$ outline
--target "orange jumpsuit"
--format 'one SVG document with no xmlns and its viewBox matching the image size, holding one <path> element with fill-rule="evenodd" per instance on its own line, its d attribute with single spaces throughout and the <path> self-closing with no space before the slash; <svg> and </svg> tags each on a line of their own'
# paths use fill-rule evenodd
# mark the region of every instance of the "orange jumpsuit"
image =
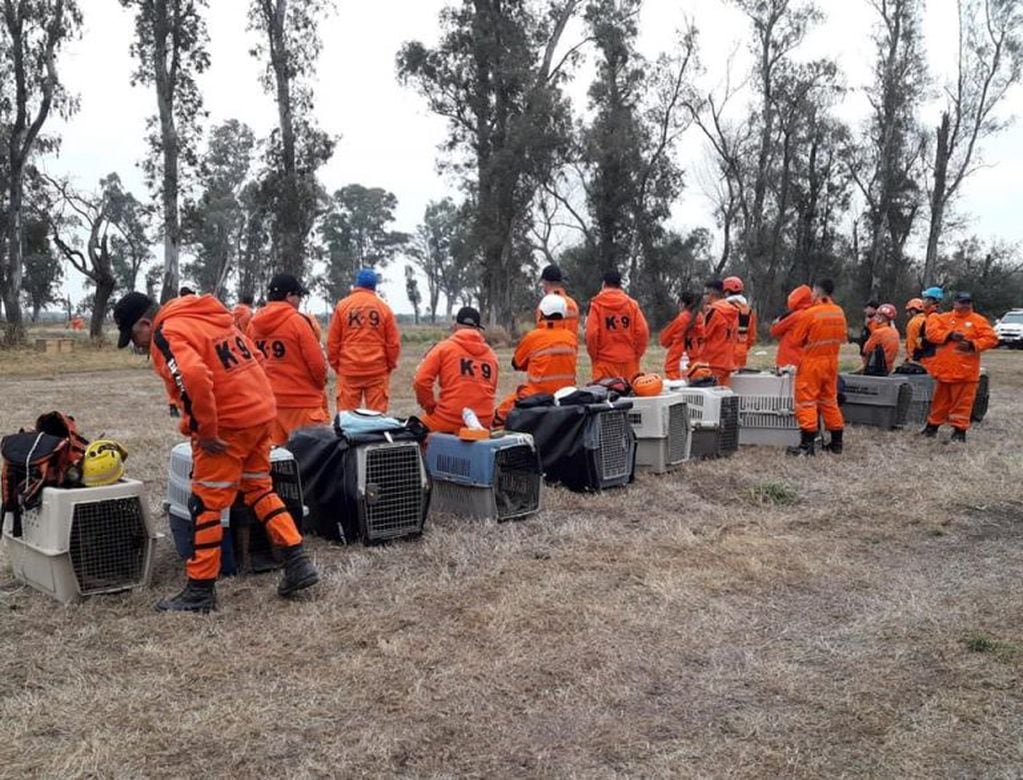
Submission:
<svg viewBox="0 0 1023 780">
<path fill-rule="evenodd" d="M 927 424 L 939 426 L 948 423 L 958 430 L 968 430 L 971 425 L 971 414 L 978 386 L 982 351 L 996 347 L 998 343 L 997 335 L 987 319 L 974 312 L 954 312 L 932 314 L 926 319 L 925 330 L 929 342 L 937 345 L 935 354 L 927 368 L 936 381 Z M 957 342 L 949 339 L 954 334 L 960 334 L 963 340 Z"/>
<path fill-rule="evenodd" d="M 898 356 L 900 341 L 898 332 L 894 326 L 883 326 L 873 330 L 864 347 L 863 353 L 865 367 L 872 353 L 876 347 L 880 346 L 884 352 L 887 374 L 891 374 L 895 367 Z"/>
<path fill-rule="evenodd" d="M 618 377 L 630 380 L 640 373 L 640 363 L 649 343 L 649 327 L 638 303 L 619 288 L 608 288 L 603 290 L 591 300 L 586 325 L 586 346 L 591 360 L 593 380 Z"/>
<path fill-rule="evenodd" d="M 793 290 L 789 295 L 787 301 L 787 312 L 773 322 L 770 331 L 771 336 L 779 341 L 776 356 L 776 367 L 794 366 L 798 367 L 802 359 L 803 349 L 801 345 L 794 342 L 793 335 L 797 326 L 801 319 L 802 313 L 812 304 L 812 289 L 805 284 Z"/>
<path fill-rule="evenodd" d="M 400 351 L 400 336 L 393 313 L 389 306 L 372 291 L 364 288 L 355 288 L 352 293 L 337 303 L 329 328 L 328 337 L 328 361 L 337 374 L 337 411 L 353 410 L 361 407 L 380 412 L 387 411 L 390 395 L 390 374 L 397 368 Z"/>
<path fill-rule="evenodd" d="M 221 514 L 231 506 L 239 492 L 276 545 L 289 548 L 303 541 L 294 521 L 273 489 L 270 473 L 271 430 L 277 412 L 269 380 L 259 362 L 258 350 L 250 339 L 237 331 L 231 314 L 213 295 L 178 297 L 162 307 L 154 321 L 150 355 L 155 370 L 163 380 L 170 400 L 181 410 L 181 432 L 191 436 L 193 456 L 192 493 L 189 505 L 194 526 L 194 553 L 185 566 L 190 579 L 214 580 L 219 574 L 222 536 Z M 226 452 L 211 455 L 200 448 L 199 441 L 219 438 L 227 444 Z"/>
<path fill-rule="evenodd" d="M 327 366 L 313 318 L 301 313 L 285 301 L 269 302 L 252 317 L 247 333 L 264 356 L 264 367 L 274 393 L 278 413 L 273 428 L 273 441 L 277 446 L 286 443 L 292 431 L 298 428 L 329 422 L 330 418 L 324 407 L 324 390 L 327 378 Z"/>
<path fill-rule="evenodd" d="M 704 316 L 698 311 L 693 322 L 693 313 L 685 308 L 678 316 L 661 331 L 659 339 L 661 346 L 667 348 L 663 373 L 668 380 L 682 380 L 681 361 L 684 354 L 688 354 L 690 363 L 700 360 L 703 344 Z"/>
<path fill-rule="evenodd" d="M 749 349 L 756 344 L 757 336 L 757 319 L 755 311 L 746 303 L 734 302 L 733 306 L 737 309 L 737 330 L 735 350 L 735 369 L 746 368 Z"/>
<path fill-rule="evenodd" d="M 552 288 L 551 294 L 559 295 L 565 299 L 567 311 L 562 323 L 562 327 L 570 332 L 578 338 L 578 330 L 580 314 L 577 302 L 569 296 L 563 287 Z M 537 327 L 542 325 L 546 322 L 538 306 L 535 313 Z"/>
<path fill-rule="evenodd" d="M 921 330 L 928 314 L 919 312 L 908 321 L 906 328 L 905 349 L 907 361 L 914 361 L 918 359 L 915 356 L 916 351 L 920 346 Z"/>
<path fill-rule="evenodd" d="M 793 340 L 803 347 L 803 356 L 797 371 L 795 390 L 796 416 L 801 430 L 815 433 L 818 429 L 818 414 L 823 415 L 826 428 L 831 431 L 844 429 L 844 420 L 837 401 L 838 385 L 838 359 L 841 347 L 848 340 L 847 323 L 843 310 L 828 298 L 823 298 L 805 310 L 794 330 Z"/>
<path fill-rule="evenodd" d="M 701 357 L 702 361 L 707 363 L 718 384 L 722 386 L 728 386 L 731 374 L 735 369 L 736 342 L 738 334 L 738 311 L 734 305 L 722 299 L 711 303 L 704 311 L 704 346 Z"/>
<path fill-rule="evenodd" d="M 240 303 L 235 305 L 231 313 L 236 327 L 242 332 L 246 333 L 250 322 L 254 314 L 252 308 L 246 304 Z"/>
<path fill-rule="evenodd" d="M 486 342 L 482 333 L 473 329 L 460 329 L 434 347 L 426 354 L 417 370 L 414 380 L 414 388 L 417 401 L 426 413 L 420 419 L 432 432 L 455 433 L 464 426 L 462 412 L 464 408 L 472 408 L 483 426 L 490 427 L 493 421 L 498 377 L 498 363 L 496 355 Z M 439 399 L 434 396 L 434 385 L 438 381 L 440 388 Z"/>
<path fill-rule="evenodd" d="M 547 321 L 524 336 L 516 349 L 512 362 L 513 369 L 527 372 L 527 383 L 518 387 L 516 391 L 507 396 L 498 407 L 496 422 L 503 422 L 517 401 L 530 396 L 543 393 L 552 394 L 563 388 L 575 385 L 578 347 L 576 335 L 568 330 L 564 323 Z"/>
</svg>

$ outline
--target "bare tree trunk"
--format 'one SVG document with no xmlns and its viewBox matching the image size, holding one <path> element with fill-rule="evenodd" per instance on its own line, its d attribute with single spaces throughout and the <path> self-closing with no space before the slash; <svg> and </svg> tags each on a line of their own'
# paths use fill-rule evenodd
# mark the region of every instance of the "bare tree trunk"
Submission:
<svg viewBox="0 0 1023 780">
<path fill-rule="evenodd" d="M 177 296 L 180 285 L 180 225 L 178 204 L 179 186 L 178 177 L 179 141 L 174 116 L 174 96 L 176 75 L 168 71 L 168 38 L 171 33 L 167 0 L 154 0 L 154 28 L 153 67 L 157 92 L 163 160 L 162 190 L 161 194 L 164 223 L 164 269 L 161 293 L 161 302 L 165 302 Z"/>
<path fill-rule="evenodd" d="M 943 113 L 941 123 L 937 129 L 935 156 L 933 189 L 930 204 L 930 222 L 923 278 L 924 288 L 934 285 L 939 245 L 942 232 L 946 200 L 948 166 L 950 157 L 949 141 L 950 123 L 950 116 L 947 111 Z"/>
<path fill-rule="evenodd" d="M 10 183 L 8 207 L 8 225 L 6 266 L 4 274 L 5 284 L 3 300 L 6 313 L 6 344 L 11 345 L 25 343 L 25 333 L 19 296 L 23 275 L 22 213 L 23 191 L 23 167 L 14 152 L 14 141 L 12 140 Z"/>
<path fill-rule="evenodd" d="M 94 304 L 90 324 L 90 337 L 93 341 L 98 343 L 103 340 L 103 328 L 111 297 L 115 287 L 115 281 L 112 276 L 101 277 L 96 282 L 96 289 L 94 299 Z"/>
</svg>

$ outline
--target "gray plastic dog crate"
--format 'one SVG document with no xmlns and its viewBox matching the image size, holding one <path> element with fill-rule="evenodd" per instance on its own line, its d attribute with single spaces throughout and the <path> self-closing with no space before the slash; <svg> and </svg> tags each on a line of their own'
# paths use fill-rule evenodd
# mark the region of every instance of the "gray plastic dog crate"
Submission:
<svg viewBox="0 0 1023 780">
<path fill-rule="evenodd" d="M 800 431 L 795 415 L 794 389 L 796 377 L 792 374 L 754 373 L 739 373 L 732 375 L 730 387 L 739 399 L 739 446 L 749 445 L 777 447 L 797 446 L 800 441 Z"/>
<path fill-rule="evenodd" d="M 690 458 L 692 435 L 687 404 L 683 396 L 676 393 L 666 393 L 658 396 L 631 398 L 633 406 L 627 416 L 637 438 L 636 469 L 662 474 L 679 466 Z"/>
<path fill-rule="evenodd" d="M 856 374 L 841 374 L 844 384 L 845 402 L 842 406 L 842 411 L 846 424 L 868 426 L 891 430 L 904 427 L 907 423 L 913 396 L 913 388 L 904 376 L 896 375 L 879 377 Z"/>
</svg>

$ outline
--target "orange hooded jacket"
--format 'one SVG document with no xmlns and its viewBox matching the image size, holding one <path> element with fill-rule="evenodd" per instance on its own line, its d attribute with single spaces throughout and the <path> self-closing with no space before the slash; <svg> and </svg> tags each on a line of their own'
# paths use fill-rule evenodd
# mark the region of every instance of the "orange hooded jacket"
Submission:
<svg viewBox="0 0 1023 780">
<path fill-rule="evenodd" d="M 900 344 L 899 334 L 895 326 L 882 326 L 873 330 L 863 349 L 864 366 L 866 364 L 875 348 L 879 346 L 883 349 L 888 374 L 891 374 L 896 366 Z"/>
<path fill-rule="evenodd" d="M 332 317 L 328 333 L 328 361 L 338 375 L 339 380 L 349 377 L 358 378 L 384 376 L 396 369 L 400 352 L 400 336 L 393 313 L 389 306 L 372 291 L 364 288 L 355 288 L 350 295 L 338 302 Z"/>
<path fill-rule="evenodd" d="M 312 318 L 300 312 L 285 301 L 274 301 L 267 304 L 252 317 L 247 333 L 265 357 L 264 367 L 274 393 L 278 408 L 314 408 L 322 405 L 327 377 L 327 365 Z"/>
<path fill-rule="evenodd" d="M 714 372 L 730 372 L 735 370 L 736 341 L 738 336 L 738 309 L 726 300 L 720 299 L 711 303 L 704 311 L 704 346 L 701 358 Z"/>
<path fill-rule="evenodd" d="M 997 334 L 986 318 L 975 312 L 959 312 L 953 311 L 942 314 L 938 313 L 928 315 L 924 328 L 927 340 L 936 346 L 935 356 L 928 362 L 928 371 L 937 381 L 949 383 L 977 382 L 980 375 L 980 352 L 996 347 L 998 343 Z M 962 341 L 950 340 L 954 333 L 962 335 Z"/>
<path fill-rule="evenodd" d="M 779 341 L 776 356 L 776 367 L 780 368 L 789 365 L 798 367 L 803 355 L 802 345 L 795 342 L 793 335 L 803 312 L 812 304 L 812 289 L 806 285 L 801 285 L 793 290 L 789 295 L 787 301 L 787 312 L 773 322 L 770 331 L 771 336 Z"/>
<path fill-rule="evenodd" d="M 237 331 L 231 313 L 212 295 L 178 297 L 164 305 L 154 320 L 150 353 L 154 368 L 163 380 L 170 399 L 182 412 L 181 433 L 204 439 L 218 437 L 222 431 L 248 428 L 274 420 L 276 408 L 270 383 L 260 363 L 261 355 L 251 340 Z"/>
<path fill-rule="evenodd" d="M 519 397 L 541 393 L 552 393 L 576 383 L 577 347 L 577 335 L 553 322 L 546 321 L 523 337 L 517 347 L 511 365 L 515 370 L 527 372 L 527 383 L 519 392 Z"/>
<path fill-rule="evenodd" d="M 693 318 L 693 313 L 685 309 L 661 331 L 659 338 L 661 346 L 667 348 L 664 370 L 666 378 L 672 380 L 682 379 L 680 364 L 683 354 L 688 354 L 690 363 L 700 360 L 703 347 L 704 332 L 704 318 L 702 312 L 697 312 L 691 329 L 689 325 Z"/>
<path fill-rule="evenodd" d="M 473 410 L 483 425 L 489 427 L 493 419 L 498 378 L 498 357 L 486 342 L 482 332 L 467 328 L 455 331 L 450 337 L 436 345 L 426 354 L 417 370 L 414 380 L 414 388 L 418 404 L 447 430 L 457 430 L 463 426 L 462 410 L 467 407 Z M 439 382 L 441 395 L 437 399 L 434 394 L 434 382 Z"/>
<path fill-rule="evenodd" d="M 620 289 L 610 287 L 603 290 L 591 300 L 586 325 L 586 340 L 587 350 L 593 363 L 638 364 L 647 350 L 649 339 L 649 329 L 648 324 L 637 302 Z"/>
<path fill-rule="evenodd" d="M 235 305 L 231 313 L 236 327 L 245 334 L 254 314 L 252 308 L 246 304 L 240 303 Z"/>
</svg>

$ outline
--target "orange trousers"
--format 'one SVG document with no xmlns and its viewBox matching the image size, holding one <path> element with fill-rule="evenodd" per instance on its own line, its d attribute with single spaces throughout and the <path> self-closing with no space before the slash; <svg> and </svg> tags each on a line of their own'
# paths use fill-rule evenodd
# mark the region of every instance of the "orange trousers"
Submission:
<svg viewBox="0 0 1023 780">
<path fill-rule="evenodd" d="M 837 359 L 817 359 L 804 357 L 797 371 L 795 387 L 795 396 L 796 418 L 801 430 L 817 432 L 818 428 L 818 416 L 823 415 L 826 429 L 832 431 L 844 429 L 844 420 L 837 400 L 838 378 L 838 366 Z"/>
<path fill-rule="evenodd" d="M 625 363 L 619 363 L 599 360 L 592 363 L 592 371 L 593 381 L 595 382 L 608 378 L 622 378 L 629 382 L 640 373 L 640 365 L 639 361 L 633 361 Z"/>
<path fill-rule="evenodd" d="M 456 424 L 445 420 L 437 415 L 424 412 L 418 415 L 421 422 L 433 433 L 442 433 L 457 434 L 464 424 L 460 419 Z"/>
<path fill-rule="evenodd" d="M 361 408 L 384 413 L 388 410 L 390 394 L 390 374 L 380 376 L 354 378 L 350 377 L 338 377 L 337 392 L 337 412 L 350 411 Z"/>
<path fill-rule="evenodd" d="M 299 428 L 331 423 L 331 419 L 328 412 L 323 407 L 307 408 L 284 408 L 278 407 L 277 416 L 272 423 L 271 438 L 273 446 L 284 445 L 288 440 L 292 432 Z"/>
<path fill-rule="evenodd" d="M 941 425 L 947 423 L 959 430 L 968 430 L 971 426 L 971 415 L 978 388 L 978 382 L 960 382 L 952 383 L 936 381 L 928 421 L 932 425 Z"/>
<path fill-rule="evenodd" d="M 199 448 L 197 440 L 192 442 L 193 456 L 192 493 L 189 506 L 194 526 L 194 553 L 185 565 L 189 579 L 216 580 L 220 570 L 223 529 L 221 522 L 222 512 L 230 508 L 239 492 L 257 520 L 263 525 L 274 544 L 283 547 L 291 547 L 301 543 L 302 539 L 293 519 L 273 489 L 270 473 L 271 421 L 244 430 L 220 431 L 220 438 L 228 444 L 227 450 L 219 454 L 210 454 Z"/>
</svg>

